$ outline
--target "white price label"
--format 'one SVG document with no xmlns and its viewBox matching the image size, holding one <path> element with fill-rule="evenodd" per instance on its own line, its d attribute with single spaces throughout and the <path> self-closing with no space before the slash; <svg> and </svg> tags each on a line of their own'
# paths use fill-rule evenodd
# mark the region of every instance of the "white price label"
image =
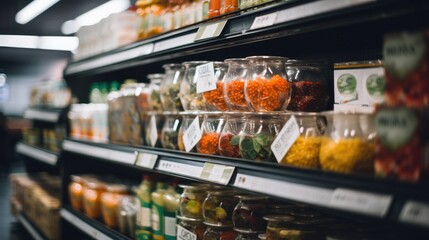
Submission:
<svg viewBox="0 0 429 240">
<path fill-rule="evenodd" d="M 157 128 L 156 119 L 155 115 L 152 115 L 150 121 L 150 139 L 152 147 L 154 147 L 158 139 L 158 135 Z"/>
<path fill-rule="evenodd" d="M 331 207 L 335 208 L 348 210 L 350 211 L 373 216 L 378 217 L 384 217 L 387 213 L 393 198 L 391 195 L 387 195 L 377 194 L 360 191 L 351 190 L 339 188 L 334 191 L 332 195 L 330 203 Z"/>
<path fill-rule="evenodd" d="M 202 137 L 202 133 L 200 127 L 199 121 L 199 117 L 197 116 L 186 130 L 183 135 L 183 144 L 184 142 L 186 152 L 188 152 L 192 150 L 192 149 L 198 142 L 201 138 Z"/>
<path fill-rule="evenodd" d="M 180 240 L 197 240 L 197 238 L 196 234 L 193 233 L 179 225 L 177 225 L 177 239 Z"/>
<path fill-rule="evenodd" d="M 158 158 L 158 156 L 154 154 L 138 152 L 137 151 L 135 152 L 136 156 L 136 160 L 135 165 L 138 166 L 146 168 L 153 169 L 156 163 L 156 161 Z"/>
<path fill-rule="evenodd" d="M 281 161 L 288 151 L 289 149 L 300 135 L 299 127 L 295 117 L 293 115 L 286 123 L 281 130 L 276 138 L 273 142 L 271 146 L 271 148 L 278 162 L 282 162 Z"/>
<path fill-rule="evenodd" d="M 208 63 L 200 65 L 196 67 L 196 79 L 197 83 L 196 90 L 197 88 L 197 93 L 201 93 L 209 91 L 216 89 L 216 79 L 213 62 Z"/>
<path fill-rule="evenodd" d="M 407 201 L 404 206 L 400 214 L 399 219 L 402 222 L 406 222 L 419 225 L 425 226 L 429 226 L 429 205 L 427 204 L 422 203 L 414 201 Z"/>
<path fill-rule="evenodd" d="M 203 26 L 201 26 L 198 30 L 196 35 L 195 36 L 194 41 L 196 41 L 204 39 L 218 37 L 221 33 L 226 24 L 227 20 L 226 20 L 219 22 Z"/>
<path fill-rule="evenodd" d="M 250 29 L 251 30 L 264 27 L 271 26 L 273 25 L 277 17 L 277 12 L 276 12 L 269 14 L 257 17 L 256 17 L 251 26 Z"/>
<path fill-rule="evenodd" d="M 181 163 L 170 161 L 164 160 L 160 160 L 158 165 L 157 168 L 158 170 L 176 174 L 178 174 L 191 177 L 196 177 L 194 178 L 200 177 L 201 173 L 203 167 L 199 166 L 197 166 Z"/>
<path fill-rule="evenodd" d="M 210 181 L 223 184 L 225 185 L 228 184 L 234 172 L 235 167 L 221 165 L 209 163 L 205 163 L 203 169 L 201 173 L 200 178 Z"/>
</svg>

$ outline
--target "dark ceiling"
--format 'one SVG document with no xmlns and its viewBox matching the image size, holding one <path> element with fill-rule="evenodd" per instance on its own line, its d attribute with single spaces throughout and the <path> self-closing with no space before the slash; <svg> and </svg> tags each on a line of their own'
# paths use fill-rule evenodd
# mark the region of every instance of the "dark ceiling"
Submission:
<svg viewBox="0 0 429 240">
<path fill-rule="evenodd" d="M 0 34 L 50 36 L 62 36 L 61 29 L 62 22 L 73 19 L 95 7 L 109 0 L 61 0 L 44 12 L 28 23 L 24 25 L 19 24 L 15 22 L 15 17 L 16 13 L 32 1 L 30 0 L 2 0 L 0 4 Z M 37 50 L 0 47 L 0 72 L 13 73 L 21 71 L 26 71 L 33 68 L 42 62 L 46 63 L 61 58 L 66 58 L 70 56 L 69 52 L 42 50 Z"/>
</svg>

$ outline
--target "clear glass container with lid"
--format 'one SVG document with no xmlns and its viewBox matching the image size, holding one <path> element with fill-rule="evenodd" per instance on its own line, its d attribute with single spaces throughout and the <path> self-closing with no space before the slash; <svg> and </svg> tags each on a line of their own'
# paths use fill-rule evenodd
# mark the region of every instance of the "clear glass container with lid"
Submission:
<svg viewBox="0 0 429 240">
<path fill-rule="evenodd" d="M 228 67 L 228 65 L 222 62 L 213 62 L 214 69 L 214 73 L 216 80 L 216 89 L 209 91 L 203 92 L 203 98 L 206 104 L 206 106 L 207 110 L 212 111 L 225 111 L 228 109 L 224 98 L 224 89 L 223 84 L 224 86 L 224 80 Z"/>
<path fill-rule="evenodd" d="M 249 106 L 246 100 L 244 91 L 245 83 L 248 77 L 248 73 L 250 69 L 248 60 L 243 58 L 231 58 L 224 61 L 228 66 L 228 70 L 225 76 L 224 83 L 224 97 L 229 110 L 242 111 L 246 111 L 250 110 Z"/>
<path fill-rule="evenodd" d="M 219 139 L 225 120 L 222 113 L 219 112 L 215 113 L 208 113 L 204 114 L 204 118 L 202 124 L 201 130 L 202 132 L 202 136 L 200 140 L 197 145 L 197 152 L 203 154 L 215 155 L 219 155 L 218 146 Z"/>
<path fill-rule="evenodd" d="M 206 61 L 190 61 L 182 63 L 185 69 L 183 81 L 181 82 L 179 95 L 183 107 L 185 111 L 198 110 L 206 110 L 206 105 L 203 98 L 203 94 L 197 94 L 197 87 L 198 75 L 196 70 L 197 66 L 209 63 Z"/>
<path fill-rule="evenodd" d="M 334 113 L 330 112 L 325 114 L 327 118 L 328 125 L 320 148 L 320 164 L 322 169 L 342 173 L 354 173 L 369 174 L 373 172 L 373 167 L 375 155 L 375 146 L 374 139 L 370 139 L 368 136 L 375 135 L 363 132 L 361 126 L 362 116 L 371 116 L 371 114 L 347 113 Z"/>
<path fill-rule="evenodd" d="M 106 191 L 101 194 L 101 211 L 104 223 L 108 226 L 115 229 L 118 225 L 118 217 L 119 219 L 118 213 L 120 201 L 122 197 L 128 193 L 128 187 L 124 185 L 120 184 L 110 184 L 106 186 Z"/>
<path fill-rule="evenodd" d="M 244 90 L 246 99 L 249 104 L 249 107 L 254 111 L 261 112 L 282 111 L 286 110 L 291 98 L 291 85 L 288 79 L 284 65 L 287 59 L 288 58 L 273 56 L 253 56 L 245 58 L 249 61 L 250 69 Z"/>
<path fill-rule="evenodd" d="M 229 112 L 223 114 L 226 118 L 225 123 L 219 138 L 219 142 L 218 146 L 219 150 L 219 154 L 222 156 L 228 157 L 241 158 L 241 155 L 239 146 L 240 134 L 241 136 L 246 121 L 242 113 L 227 113 Z"/>
<path fill-rule="evenodd" d="M 147 146 L 154 147 L 162 147 L 161 140 L 161 132 L 164 125 L 165 117 L 162 113 L 153 112 L 149 112 L 148 111 L 147 116 L 145 123 L 145 141 Z"/>
<path fill-rule="evenodd" d="M 206 230 L 206 225 L 203 224 L 203 220 L 199 219 L 185 218 L 187 217 L 180 216 L 176 216 L 179 221 L 179 225 L 194 234 L 195 234 L 196 238 L 195 240 L 202 240 L 203 238 L 204 233 Z M 184 239 L 189 239 L 189 237 L 188 233 L 184 232 L 182 233 L 178 232 L 178 237 Z"/>
<path fill-rule="evenodd" d="M 123 110 L 120 97 L 120 91 L 113 91 L 108 94 L 107 98 L 108 102 L 108 125 L 109 139 L 112 143 L 121 142 L 125 142 L 123 133 L 122 122 L 122 112 Z M 81 106 L 82 105 L 78 104 L 73 104 L 77 107 L 74 108 L 80 112 Z M 81 130 L 79 126 L 81 125 L 77 124 L 79 130 L 78 134 L 80 135 Z"/>
<path fill-rule="evenodd" d="M 186 131 L 195 119 L 197 116 L 199 120 L 200 127 L 201 129 L 203 118 L 204 117 L 200 114 L 196 112 L 183 112 L 179 114 L 182 116 L 182 123 L 179 130 L 178 141 L 178 146 L 179 150 L 184 151 L 186 151 L 183 139 Z M 189 150 L 189 152 L 196 152 L 196 146 Z"/>
<path fill-rule="evenodd" d="M 203 203 L 203 211 L 204 223 L 212 225 L 223 226 L 232 226 L 232 217 L 233 211 L 238 201 L 235 197 L 236 192 L 229 190 L 212 190 L 208 192 L 208 193 Z"/>
<path fill-rule="evenodd" d="M 180 216 L 184 217 L 203 220 L 203 204 L 205 199 L 207 195 L 207 191 L 210 189 L 208 185 L 204 184 L 191 184 L 187 185 L 181 184 L 178 186 L 183 189 L 183 193 L 181 194 L 180 201 Z"/>
<path fill-rule="evenodd" d="M 287 108 L 289 110 L 295 111 L 316 112 L 326 110 L 329 97 L 327 79 L 328 70 L 328 65 L 322 62 L 292 60 L 288 60 L 286 63 L 287 76 L 291 82 L 292 90 L 292 95 L 291 100 Z"/>
<path fill-rule="evenodd" d="M 164 117 L 165 115 L 165 120 L 164 125 L 161 132 L 161 143 L 163 148 L 168 149 L 178 150 L 179 149 L 178 144 L 179 128 L 180 129 L 182 119 L 180 115 L 176 113 L 168 112 L 163 112 Z"/>
<path fill-rule="evenodd" d="M 237 236 L 237 232 L 234 231 L 232 227 L 214 226 L 209 225 L 205 223 L 207 226 L 207 228 L 204 234 L 203 239 L 204 240 L 235 240 L 236 236 Z"/>
<path fill-rule="evenodd" d="M 267 197 L 263 196 L 251 195 L 238 195 L 239 203 L 235 206 L 232 218 L 234 227 L 236 229 L 252 233 L 256 233 L 265 231 L 266 227 L 266 223 L 263 219 L 263 216 L 267 214 L 267 206 L 269 202 L 267 201 Z"/>
<path fill-rule="evenodd" d="M 180 86 L 183 78 L 184 72 L 184 68 L 182 64 L 176 64 L 167 64 L 163 65 L 165 72 L 164 78 L 161 82 L 160 87 L 160 97 L 162 105 L 164 110 L 173 112 L 176 111 L 183 111 L 182 103 L 179 96 Z"/>
<path fill-rule="evenodd" d="M 246 122 L 243 129 L 243 133 L 240 137 L 239 146 L 242 158 L 244 159 L 268 162 L 276 162 L 275 157 L 271 149 L 271 145 L 275 138 L 277 136 L 284 124 L 284 118 L 276 113 L 246 113 Z"/>
</svg>

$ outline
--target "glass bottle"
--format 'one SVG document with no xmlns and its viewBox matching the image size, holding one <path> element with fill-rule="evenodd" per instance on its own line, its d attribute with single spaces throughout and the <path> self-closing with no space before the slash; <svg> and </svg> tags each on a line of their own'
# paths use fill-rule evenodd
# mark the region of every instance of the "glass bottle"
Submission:
<svg viewBox="0 0 429 240">
<path fill-rule="evenodd" d="M 197 145 L 197 152 L 203 154 L 215 155 L 219 155 L 218 147 L 219 137 L 225 120 L 222 114 L 210 113 L 204 115 L 204 119 L 202 123 L 202 136 L 200 140 Z"/>
<path fill-rule="evenodd" d="M 152 202 L 152 229 L 153 239 L 156 240 L 164 240 L 164 232 L 165 228 L 164 215 L 165 217 L 164 208 L 164 201 L 163 197 L 165 193 L 167 186 L 168 185 L 164 182 L 157 182 L 156 185 L 156 190 L 151 194 Z"/>
<path fill-rule="evenodd" d="M 184 67 L 180 64 L 166 64 L 162 66 L 165 70 L 164 78 L 161 82 L 160 91 L 160 97 L 162 105 L 164 110 L 173 112 L 176 111 L 184 111 L 179 96 L 180 87 L 184 72 Z"/>
<path fill-rule="evenodd" d="M 264 216 L 264 218 L 268 223 L 267 222 L 266 239 L 269 240 L 280 240 L 289 239 L 291 236 L 288 234 L 291 232 L 292 226 L 292 222 L 294 218 L 290 216 L 280 215 L 270 215 L 268 216 Z"/>
<path fill-rule="evenodd" d="M 152 203 L 151 194 L 154 188 L 154 183 L 149 175 L 145 175 L 143 180 L 139 187 L 135 191 L 140 204 L 139 203 L 139 208 L 137 212 L 136 229 L 135 233 L 136 239 L 143 240 L 152 239 Z"/>
<path fill-rule="evenodd" d="M 224 78 L 228 68 L 226 64 L 222 62 L 213 62 L 214 68 L 214 72 L 216 80 L 216 89 L 202 93 L 200 94 L 203 94 L 203 98 L 205 102 L 207 110 L 214 111 L 225 111 L 227 110 L 227 106 L 224 98 L 223 85 Z"/>
<path fill-rule="evenodd" d="M 182 105 L 185 111 L 196 110 L 206 110 L 206 106 L 204 102 L 202 94 L 197 94 L 197 85 L 198 77 L 196 73 L 196 67 L 200 65 L 208 63 L 207 61 L 192 61 L 188 62 L 184 62 L 183 65 L 185 69 L 183 81 L 181 83 L 180 88 L 180 92 L 179 94 Z"/>
<path fill-rule="evenodd" d="M 248 60 L 240 58 L 233 58 L 227 59 L 224 62 L 228 64 L 228 70 L 225 76 L 224 83 L 224 97 L 229 110 L 240 111 L 246 111 L 250 109 L 245 98 L 244 89 L 246 79 L 247 80 L 249 68 L 249 64 Z"/>
<path fill-rule="evenodd" d="M 240 136 L 243 130 L 245 122 L 245 119 L 242 114 L 238 113 L 225 113 L 226 120 L 224 126 L 220 135 L 218 144 L 219 154 L 222 156 L 228 157 L 241 158 L 241 155 L 239 145 Z"/>
<path fill-rule="evenodd" d="M 164 126 L 163 126 L 161 134 L 161 143 L 163 148 L 168 149 L 178 150 L 179 149 L 178 145 L 178 141 L 179 131 L 181 124 L 181 119 L 180 115 L 174 113 L 168 112 L 164 112 L 165 120 Z"/>
<path fill-rule="evenodd" d="M 286 110 L 291 97 L 291 87 L 288 81 L 284 65 L 287 59 L 282 57 L 272 56 L 252 56 L 245 58 L 249 60 L 250 68 L 249 75 L 244 87 L 245 97 L 253 111 L 261 112 L 280 111 Z"/>
</svg>

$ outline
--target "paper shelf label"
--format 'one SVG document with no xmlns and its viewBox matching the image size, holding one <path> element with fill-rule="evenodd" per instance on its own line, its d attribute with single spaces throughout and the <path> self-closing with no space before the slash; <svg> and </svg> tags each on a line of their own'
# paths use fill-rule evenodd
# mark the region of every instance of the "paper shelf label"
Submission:
<svg viewBox="0 0 429 240">
<path fill-rule="evenodd" d="M 273 25 L 277 17 L 277 12 L 273 12 L 275 13 L 268 14 L 261 16 L 255 18 L 250 28 L 250 30 L 266 27 L 271 26 Z"/>
<path fill-rule="evenodd" d="M 420 202 L 414 201 L 407 201 L 404 205 L 399 217 L 399 221 L 414 224 L 428 227 L 429 225 L 429 205 Z"/>
<path fill-rule="evenodd" d="M 200 128 L 199 117 L 197 116 L 192 122 L 190 126 L 186 129 L 183 135 L 183 144 L 184 142 L 186 152 L 188 152 L 192 150 L 192 149 L 198 142 L 201 138 L 202 137 L 202 133 Z"/>
<path fill-rule="evenodd" d="M 200 177 L 201 178 L 208 181 L 219 183 L 224 185 L 228 184 L 234 172 L 235 167 L 221 165 L 209 163 L 205 163 L 202 171 Z"/>
<path fill-rule="evenodd" d="M 369 215 L 377 217 L 384 217 L 388 211 L 393 198 L 391 195 L 376 194 L 367 192 L 339 188 L 334 190 L 330 203 L 331 207 L 339 209 L 343 209 L 362 214 Z"/>
<path fill-rule="evenodd" d="M 197 41 L 210 38 L 218 37 L 221 33 L 225 26 L 227 22 L 227 20 L 225 20 L 220 22 L 209 24 L 210 25 L 201 26 L 196 33 L 194 41 Z"/>
<path fill-rule="evenodd" d="M 216 89 L 216 79 L 213 62 L 208 63 L 200 65 L 196 67 L 196 76 L 197 84 L 196 89 L 197 87 L 197 93 L 201 93 L 209 91 Z"/>
<path fill-rule="evenodd" d="M 196 166 L 188 164 L 181 163 L 165 160 L 161 160 L 157 166 L 157 170 L 168 172 L 185 176 L 193 177 L 197 178 L 200 177 L 201 173 L 203 167 L 200 166 Z"/>
<path fill-rule="evenodd" d="M 295 117 L 293 115 L 286 123 L 281 130 L 276 138 L 273 142 L 271 146 L 271 148 L 278 162 L 282 162 L 281 161 L 291 147 L 299 136 L 300 134 L 299 127 Z"/>
<path fill-rule="evenodd" d="M 196 234 L 193 233 L 179 225 L 177 225 L 177 235 L 176 235 L 178 240 L 197 240 L 197 238 Z"/>
<path fill-rule="evenodd" d="M 141 167 L 146 168 L 153 169 L 155 165 L 158 158 L 158 155 L 147 153 L 141 152 L 137 152 L 137 151 L 135 152 L 136 156 L 136 160 L 135 165 Z"/>
</svg>

